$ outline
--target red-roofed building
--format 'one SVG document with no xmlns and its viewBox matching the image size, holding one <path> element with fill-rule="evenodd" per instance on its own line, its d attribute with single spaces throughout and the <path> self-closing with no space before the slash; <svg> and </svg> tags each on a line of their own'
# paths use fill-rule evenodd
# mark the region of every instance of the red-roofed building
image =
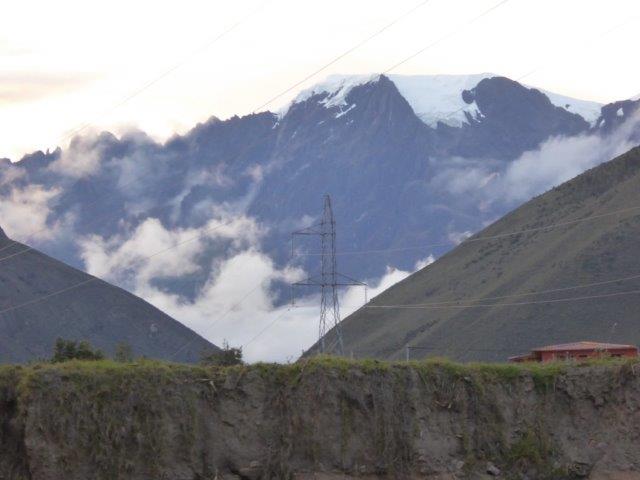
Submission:
<svg viewBox="0 0 640 480">
<path fill-rule="evenodd" d="M 604 356 L 617 357 L 638 357 L 638 347 L 631 345 L 603 343 L 583 341 L 579 342 L 547 346 L 534 349 L 528 354 L 510 357 L 509 362 L 545 362 L 557 360 L 600 358 Z"/>
</svg>

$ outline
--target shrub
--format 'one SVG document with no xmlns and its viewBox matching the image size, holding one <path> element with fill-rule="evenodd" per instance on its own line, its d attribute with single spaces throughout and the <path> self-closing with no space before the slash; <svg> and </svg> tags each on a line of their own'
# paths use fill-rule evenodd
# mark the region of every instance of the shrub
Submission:
<svg viewBox="0 0 640 480">
<path fill-rule="evenodd" d="M 201 358 L 201 362 L 203 365 L 226 366 L 240 365 L 243 364 L 243 356 L 241 347 L 230 347 L 228 343 L 224 341 L 222 349 L 218 351 L 203 354 Z"/>
<path fill-rule="evenodd" d="M 98 349 L 94 349 L 88 341 L 82 341 L 78 342 L 73 340 L 67 340 L 60 338 L 55 341 L 53 358 L 50 360 L 54 363 L 58 363 L 76 359 L 79 360 L 100 360 L 104 358 L 104 355 L 102 351 Z"/>
<path fill-rule="evenodd" d="M 116 345 L 115 355 L 114 356 L 115 361 L 124 363 L 128 363 L 133 362 L 134 358 L 132 346 L 126 342 L 121 342 Z"/>
</svg>

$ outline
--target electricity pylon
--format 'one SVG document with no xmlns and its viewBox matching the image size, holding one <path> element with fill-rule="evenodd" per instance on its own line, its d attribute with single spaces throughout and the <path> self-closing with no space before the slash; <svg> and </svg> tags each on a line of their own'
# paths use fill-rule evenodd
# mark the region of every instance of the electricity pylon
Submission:
<svg viewBox="0 0 640 480">
<path fill-rule="evenodd" d="M 293 284 L 292 291 L 297 286 L 311 286 L 320 287 L 321 293 L 319 328 L 319 353 L 327 353 L 337 346 L 338 355 L 344 355 L 344 347 L 340 322 L 339 287 L 348 286 L 365 286 L 365 303 L 367 284 L 337 272 L 336 249 L 336 227 L 330 195 L 324 195 L 324 208 L 322 218 L 319 223 L 307 228 L 292 233 L 292 254 L 293 252 L 293 244 L 295 237 L 304 235 L 319 236 L 321 240 L 321 251 L 317 254 L 321 259 L 321 270 L 320 274 Z M 327 347 L 327 335 L 332 328 L 336 339 Z"/>
</svg>

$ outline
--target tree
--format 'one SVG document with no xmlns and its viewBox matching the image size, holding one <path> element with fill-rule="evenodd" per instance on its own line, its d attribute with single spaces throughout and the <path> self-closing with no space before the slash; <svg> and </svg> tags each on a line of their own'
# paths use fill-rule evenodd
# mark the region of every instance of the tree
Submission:
<svg viewBox="0 0 640 480">
<path fill-rule="evenodd" d="M 114 356 L 115 361 L 124 363 L 128 363 L 133 362 L 134 358 L 132 346 L 126 342 L 121 342 L 116 345 L 115 355 Z"/>
<path fill-rule="evenodd" d="M 51 360 L 54 363 L 59 363 L 75 359 L 82 360 L 100 360 L 104 358 L 104 355 L 102 351 L 98 349 L 94 349 L 88 341 L 82 341 L 78 342 L 73 340 L 66 340 L 62 338 L 58 338 L 55 343 L 53 356 Z"/>
<path fill-rule="evenodd" d="M 202 354 L 201 363 L 205 365 L 220 366 L 230 366 L 243 364 L 243 360 L 242 347 L 230 347 L 226 339 L 223 343 L 223 348 L 219 351 Z"/>
</svg>

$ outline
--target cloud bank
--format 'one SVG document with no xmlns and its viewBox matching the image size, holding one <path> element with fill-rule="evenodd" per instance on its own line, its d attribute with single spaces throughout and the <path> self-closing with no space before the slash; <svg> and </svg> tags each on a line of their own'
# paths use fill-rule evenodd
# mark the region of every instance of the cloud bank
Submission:
<svg viewBox="0 0 640 480">
<path fill-rule="evenodd" d="M 573 178 L 587 170 L 621 155 L 638 144 L 633 138 L 633 134 L 640 127 L 640 111 L 609 135 L 585 134 L 573 137 L 553 137 L 543 143 L 538 149 L 525 152 L 517 159 L 505 165 L 498 162 L 487 161 L 483 162 L 463 159 L 450 159 L 451 165 L 436 175 L 431 183 L 434 188 L 445 191 L 455 197 L 461 197 L 477 204 L 480 211 L 488 211 L 495 207 L 502 213 Z"/>
<path fill-rule="evenodd" d="M 47 220 L 51 212 L 52 201 L 61 193 L 59 189 L 48 189 L 40 185 L 30 184 L 23 187 L 12 186 L 4 190 L 0 190 L 0 220 L 5 233 L 10 237 L 18 239 L 25 239 L 37 243 L 41 241 L 51 240 L 57 236 L 60 222 L 56 222 L 52 225 L 47 225 Z M 0 176 L 0 188 L 4 182 Z"/>
<path fill-rule="evenodd" d="M 295 266 L 278 267 L 268 255 L 260 250 L 260 239 L 266 230 L 248 217 L 214 218 L 200 228 L 168 230 L 158 219 L 148 219 L 128 234 L 106 239 L 96 235 L 85 236 L 80 242 L 82 257 L 90 273 L 124 286 L 219 346 L 225 341 L 234 346 L 244 346 L 245 360 L 250 361 L 273 361 L 284 362 L 294 360 L 316 341 L 319 310 L 319 297 L 314 294 L 301 298 L 294 308 L 279 301 L 275 286 L 302 280 L 306 273 Z M 158 280 L 169 277 L 186 279 L 198 273 L 203 273 L 205 279 L 193 298 L 171 292 L 158 284 Z M 370 297 L 375 296 L 413 272 L 389 268 L 384 276 L 371 282 Z M 343 318 L 364 304 L 364 291 L 360 288 L 350 288 L 341 293 Z M 225 254 L 202 263 L 203 256 L 213 243 L 227 249 Z M 435 260 L 432 255 L 417 263 L 415 269 L 422 268 Z"/>
</svg>

